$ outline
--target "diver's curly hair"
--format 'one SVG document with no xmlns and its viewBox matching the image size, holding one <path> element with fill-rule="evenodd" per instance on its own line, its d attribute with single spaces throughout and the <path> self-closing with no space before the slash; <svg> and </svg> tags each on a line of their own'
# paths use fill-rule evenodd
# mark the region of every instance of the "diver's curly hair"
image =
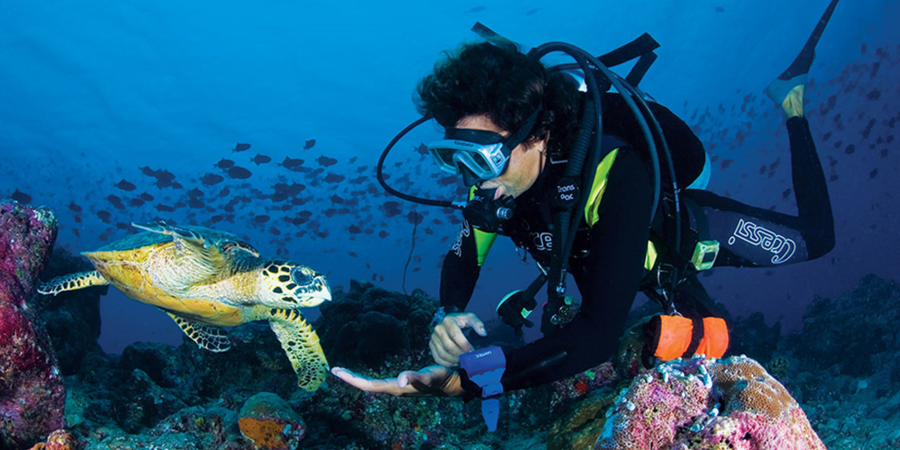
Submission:
<svg viewBox="0 0 900 450">
<path fill-rule="evenodd" d="M 501 41 L 464 44 L 461 48 L 436 64 L 433 72 L 420 81 L 413 99 L 420 113 L 432 117 L 445 128 L 453 127 L 462 118 L 471 115 L 485 114 L 504 131 L 517 130 L 541 103 L 544 108 L 526 141 L 533 142 L 550 132 L 549 151 L 554 152 L 565 151 L 568 143 L 573 140 L 582 106 L 581 95 L 573 81 L 565 75 L 548 76 L 548 71 L 539 61 L 521 52 L 514 43 Z"/>
</svg>

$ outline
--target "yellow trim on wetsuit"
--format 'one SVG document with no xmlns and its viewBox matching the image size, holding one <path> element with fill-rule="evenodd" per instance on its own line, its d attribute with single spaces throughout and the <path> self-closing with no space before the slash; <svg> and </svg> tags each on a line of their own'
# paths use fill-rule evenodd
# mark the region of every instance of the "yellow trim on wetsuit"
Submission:
<svg viewBox="0 0 900 450">
<path fill-rule="evenodd" d="M 619 149 L 614 149 L 601 161 L 596 170 L 593 183 L 588 200 L 585 205 L 584 214 L 585 220 L 590 228 L 599 220 L 599 208 L 602 197 L 606 187 L 609 173 L 615 161 Z M 647 271 L 652 270 L 657 260 L 658 254 L 654 244 L 648 239 L 647 250 L 644 267 Z"/>
<path fill-rule="evenodd" d="M 470 225 L 471 232 L 474 234 L 477 259 L 477 263 L 479 267 L 483 266 L 485 259 L 497 237 L 497 233 L 489 233 L 476 229 Z M 471 200 L 477 188 L 475 185 L 470 188 L 468 199 Z"/>
</svg>

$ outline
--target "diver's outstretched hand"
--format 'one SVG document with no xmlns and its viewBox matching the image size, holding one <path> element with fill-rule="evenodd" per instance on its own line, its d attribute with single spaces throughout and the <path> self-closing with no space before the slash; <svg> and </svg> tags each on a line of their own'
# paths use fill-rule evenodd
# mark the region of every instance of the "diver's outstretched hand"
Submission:
<svg viewBox="0 0 900 450">
<path fill-rule="evenodd" d="M 446 315 L 440 323 L 436 325 L 432 333 L 429 345 L 434 360 L 439 366 L 452 367 L 459 364 L 459 356 L 475 349 L 464 336 L 462 329 L 472 327 L 479 336 L 486 336 L 485 324 L 473 313 L 452 313 Z"/>
<path fill-rule="evenodd" d="M 405 371 L 400 373 L 397 378 L 381 379 L 375 379 L 357 374 L 344 368 L 336 367 L 331 369 L 332 374 L 343 381 L 359 389 L 370 392 L 384 393 L 396 396 L 458 396 L 463 394 L 459 374 L 443 366 L 433 365 L 424 368 L 418 371 Z"/>
</svg>

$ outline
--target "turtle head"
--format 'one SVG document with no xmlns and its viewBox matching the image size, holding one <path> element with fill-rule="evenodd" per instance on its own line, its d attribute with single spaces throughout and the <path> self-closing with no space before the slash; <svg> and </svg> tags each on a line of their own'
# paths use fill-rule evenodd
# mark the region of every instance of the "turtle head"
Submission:
<svg viewBox="0 0 900 450">
<path fill-rule="evenodd" d="M 275 260 L 267 263 L 262 270 L 261 295 L 275 302 L 282 302 L 289 303 L 298 307 L 315 307 L 325 301 L 331 301 L 331 293 L 325 277 L 305 265 L 286 261 Z"/>
</svg>

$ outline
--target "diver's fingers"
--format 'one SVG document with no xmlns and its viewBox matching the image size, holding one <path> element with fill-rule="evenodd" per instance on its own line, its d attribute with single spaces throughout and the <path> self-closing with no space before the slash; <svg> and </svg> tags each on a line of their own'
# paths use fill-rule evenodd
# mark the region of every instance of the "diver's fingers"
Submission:
<svg viewBox="0 0 900 450">
<path fill-rule="evenodd" d="M 484 323 L 473 313 L 463 313 L 465 314 L 454 315 L 453 318 L 457 324 L 461 328 L 471 327 L 481 336 L 486 336 L 486 331 Z"/>
<path fill-rule="evenodd" d="M 362 390 L 370 392 L 384 393 L 397 396 L 412 394 L 416 392 L 415 388 L 407 385 L 401 388 L 397 378 L 385 379 L 375 379 L 358 375 L 346 369 L 338 367 L 333 367 L 331 371 L 333 375 L 350 385 Z"/>
<path fill-rule="evenodd" d="M 459 363 L 458 355 L 455 356 L 445 350 L 442 346 L 438 344 L 436 340 L 432 339 L 429 344 L 433 358 L 436 364 L 446 367 L 451 367 Z"/>
<path fill-rule="evenodd" d="M 448 352 L 456 354 L 461 354 L 472 350 L 473 348 L 464 335 L 454 319 L 445 319 L 441 324 L 436 327 L 431 337 L 437 340 L 436 344 L 440 345 Z"/>
</svg>

